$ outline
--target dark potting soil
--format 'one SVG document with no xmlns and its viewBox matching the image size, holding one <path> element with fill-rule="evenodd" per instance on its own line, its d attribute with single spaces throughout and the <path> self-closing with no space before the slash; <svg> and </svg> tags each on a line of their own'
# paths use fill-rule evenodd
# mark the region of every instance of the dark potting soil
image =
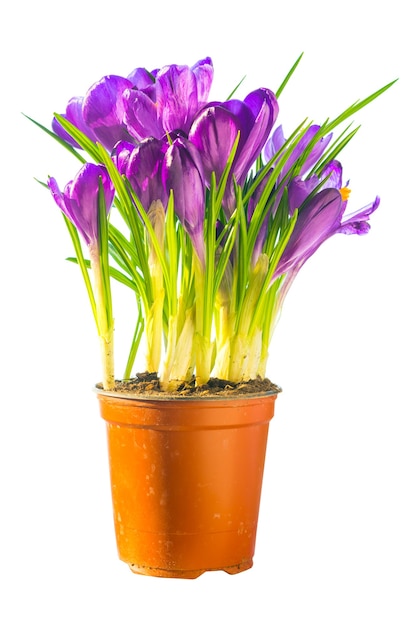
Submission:
<svg viewBox="0 0 418 626">
<path fill-rule="evenodd" d="M 205 385 L 197 386 L 194 379 L 182 384 L 176 391 L 164 392 L 161 388 L 159 379 L 156 373 L 145 372 L 136 374 L 136 376 L 130 379 L 121 381 L 115 381 L 115 388 L 111 391 L 139 395 L 163 395 L 178 396 L 182 397 L 187 396 L 195 397 L 216 396 L 231 396 L 254 395 L 266 393 L 278 393 L 282 390 L 267 378 L 263 378 L 259 377 L 253 380 L 237 383 L 217 378 L 211 378 Z M 101 388 L 100 384 L 96 387 Z"/>
</svg>

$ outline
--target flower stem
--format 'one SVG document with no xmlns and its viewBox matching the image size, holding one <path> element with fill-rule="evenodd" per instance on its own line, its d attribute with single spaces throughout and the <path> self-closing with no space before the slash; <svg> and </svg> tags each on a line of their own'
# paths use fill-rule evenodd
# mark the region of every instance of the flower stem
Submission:
<svg viewBox="0 0 418 626">
<path fill-rule="evenodd" d="M 163 312 L 165 295 L 163 270 L 158 252 L 156 246 L 163 250 L 164 246 L 165 228 L 165 212 L 161 201 L 153 201 L 149 209 L 148 215 L 150 226 L 153 230 L 154 239 L 151 235 L 151 231 L 147 231 L 147 235 L 149 250 L 149 256 L 148 260 L 150 273 L 152 298 L 152 304 L 148 312 L 146 325 L 147 351 L 146 357 L 147 369 L 150 372 L 158 372 L 160 367 L 163 326 Z"/>
<path fill-rule="evenodd" d="M 209 273 L 207 265 L 205 269 L 197 255 L 198 254 L 194 254 L 193 262 L 195 279 L 196 299 L 196 330 L 195 337 L 196 359 L 196 386 L 200 386 L 204 384 L 209 380 L 212 369 L 212 358 L 214 345 L 211 338 L 213 309 L 213 297 L 211 277 L 214 273 Z"/>
<path fill-rule="evenodd" d="M 229 379 L 234 382 L 255 378 L 259 369 L 259 365 L 262 351 L 262 331 L 260 327 L 252 325 L 256 305 L 259 301 L 262 295 L 262 291 L 264 280 L 268 270 L 269 263 L 267 255 L 261 254 L 253 270 L 250 275 L 248 284 L 239 315 L 236 332 L 231 344 L 231 350 L 229 374 Z"/>
<path fill-rule="evenodd" d="M 101 261 L 97 245 L 90 245 L 89 249 L 94 282 L 94 286 L 97 316 L 97 324 L 99 335 L 102 369 L 102 383 L 105 390 L 113 388 L 115 383 L 114 370 L 114 356 L 113 321 L 110 301 L 110 293 L 105 287 Z"/>
</svg>

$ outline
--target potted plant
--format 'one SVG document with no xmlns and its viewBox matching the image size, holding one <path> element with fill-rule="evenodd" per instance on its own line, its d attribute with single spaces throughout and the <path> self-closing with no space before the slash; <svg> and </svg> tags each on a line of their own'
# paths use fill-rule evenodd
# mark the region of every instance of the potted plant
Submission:
<svg viewBox="0 0 418 626">
<path fill-rule="evenodd" d="M 288 136 L 277 122 L 279 97 L 300 61 L 299 57 L 275 93 L 266 87 L 254 90 L 241 101 L 232 94 L 223 102 L 209 99 L 213 73 L 211 58 L 202 59 L 192 66 L 170 65 L 151 71 L 139 67 L 126 77 L 108 75 L 93 84 L 84 97 L 71 98 L 64 114 L 54 114 L 51 131 L 35 122 L 82 162 L 78 173 L 62 190 L 54 177 L 45 182 L 61 211 L 76 253 L 70 260 L 80 267 L 99 335 L 103 369 L 102 380 L 95 388 L 107 428 L 115 527 L 119 556 L 134 572 L 158 576 L 193 578 L 208 570 L 242 571 L 252 566 L 269 423 L 280 388 L 266 377 L 269 345 L 288 290 L 303 264 L 333 234 L 363 234 L 369 232 L 369 218 L 379 205 L 379 197 L 358 211 L 347 213 L 349 191 L 338 155 L 357 132 L 347 120 L 390 87 L 391 83 L 319 126 L 305 120 Z M 130 290 L 136 321 L 124 372 L 115 378 L 112 288 L 116 282 Z M 134 375 L 139 354 L 143 356 L 143 373 Z"/>
</svg>

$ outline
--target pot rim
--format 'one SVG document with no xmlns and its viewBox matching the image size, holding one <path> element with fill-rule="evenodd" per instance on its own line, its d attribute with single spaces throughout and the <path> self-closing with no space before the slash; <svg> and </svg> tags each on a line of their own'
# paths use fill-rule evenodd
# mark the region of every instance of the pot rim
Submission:
<svg viewBox="0 0 418 626">
<path fill-rule="evenodd" d="M 121 392 L 116 390 L 105 390 L 95 385 L 92 391 L 98 395 L 128 400 L 135 400 L 143 402 L 171 402 L 175 401 L 182 402 L 194 402 L 200 403 L 204 402 L 213 403 L 224 403 L 251 400 L 272 396 L 277 396 L 283 390 L 279 387 L 275 390 L 253 393 L 222 395 L 189 395 L 183 396 L 176 394 L 172 394 L 164 392 L 155 392 L 148 394 L 138 394 L 125 392 Z"/>
</svg>

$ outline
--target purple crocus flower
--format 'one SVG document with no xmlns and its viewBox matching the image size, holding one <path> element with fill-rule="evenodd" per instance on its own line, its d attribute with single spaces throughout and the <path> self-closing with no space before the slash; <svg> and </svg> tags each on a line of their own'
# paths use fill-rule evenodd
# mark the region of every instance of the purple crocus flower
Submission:
<svg viewBox="0 0 418 626">
<path fill-rule="evenodd" d="M 179 130 L 187 134 L 194 118 L 198 111 L 207 101 L 213 77 L 213 68 L 211 59 L 207 58 L 200 61 L 191 67 L 184 65 L 167 65 L 154 73 L 154 81 L 143 88 L 127 89 L 124 94 L 125 112 L 125 120 L 130 133 L 136 140 L 141 140 L 151 135 L 157 138 L 162 138 L 168 133 Z"/>
<path fill-rule="evenodd" d="M 177 138 L 168 149 L 163 163 L 163 181 L 168 192 L 173 191 L 175 211 L 186 231 L 190 237 L 200 261 L 204 266 L 205 252 L 205 247 L 203 233 L 203 227 L 205 212 L 205 187 L 202 175 L 202 165 L 198 151 L 187 139 Z"/>
<path fill-rule="evenodd" d="M 118 144 L 116 152 L 117 165 L 121 174 L 125 174 L 138 198 L 147 212 L 153 201 L 160 200 L 163 206 L 166 207 L 168 195 L 162 181 L 162 167 L 164 156 L 167 150 L 168 145 L 167 141 L 163 141 L 150 137 L 141 142 L 130 151 L 129 144 L 124 143 Z"/>
<path fill-rule="evenodd" d="M 133 70 L 126 78 L 132 83 L 134 88 L 141 90 L 147 88 L 155 82 L 155 76 L 158 70 L 149 71 L 142 67 Z"/>
<path fill-rule="evenodd" d="M 379 197 L 365 207 L 344 217 L 345 210 L 347 203 L 343 197 L 340 190 L 333 188 L 328 188 L 320 191 L 306 202 L 299 214 L 293 231 L 273 277 L 275 279 L 286 273 L 290 273 L 286 281 L 290 283 L 303 265 L 328 238 L 337 233 L 350 234 L 366 234 L 370 228 L 368 221 L 371 215 L 378 207 L 380 203 Z"/>
<path fill-rule="evenodd" d="M 335 189 L 322 190 L 313 197 L 299 214 L 294 229 L 279 263 L 275 275 L 279 275 L 285 273 L 290 269 L 296 266 L 299 268 L 317 249 L 330 235 L 335 233 L 341 222 L 343 211 L 341 193 Z"/>
<path fill-rule="evenodd" d="M 132 153 L 137 145 L 127 141 L 119 141 L 115 146 L 111 154 L 112 159 L 116 167 L 120 174 L 125 174 L 126 170 L 127 164 Z"/>
<path fill-rule="evenodd" d="M 304 179 L 300 176 L 296 176 L 290 180 L 288 187 L 289 215 L 293 215 L 294 211 L 303 205 L 308 196 L 321 184 L 321 189 L 338 189 L 342 195 L 343 205 L 343 211 L 345 210 L 350 192 L 348 188 L 349 180 L 343 184 L 342 173 L 342 165 L 338 160 L 332 160 L 323 169 L 320 176 L 313 175 Z"/>
<path fill-rule="evenodd" d="M 320 129 L 320 125 L 311 125 L 302 135 L 291 152 L 286 161 L 281 172 L 280 179 L 283 179 L 303 153 Z M 313 146 L 305 160 L 300 167 L 299 175 L 302 176 L 308 172 L 319 160 L 332 138 L 332 132 L 327 135 L 319 139 Z M 284 135 L 282 126 L 278 126 L 266 143 L 264 150 L 264 158 L 268 161 L 273 158 L 286 142 Z"/>
<path fill-rule="evenodd" d="M 93 85 L 88 91 L 84 99 L 82 109 L 82 115 L 87 126 L 92 130 L 97 138 L 110 152 L 117 142 L 124 140 L 128 141 L 133 140 L 126 127 L 124 118 L 125 108 L 123 99 L 123 95 L 125 91 L 133 86 L 130 80 L 114 75 L 109 75 L 104 77 Z"/>
<path fill-rule="evenodd" d="M 66 112 L 62 116 L 85 134 L 88 138 L 94 142 L 98 140 L 97 139 L 94 133 L 85 122 L 82 112 L 82 108 L 84 99 L 83 97 L 74 97 L 69 100 L 66 108 Z M 52 130 L 60 137 L 76 148 L 80 148 L 79 144 L 66 132 L 56 118 L 54 116 L 52 123 Z"/>
<path fill-rule="evenodd" d="M 114 196 L 114 189 L 106 168 L 102 165 L 86 163 L 79 171 L 74 179 L 66 185 L 63 192 L 61 192 L 55 179 L 50 177 L 48 181 L 48 185 L 55 201 L 61 210 L 74 225 L 82 236 L 89 247 L 97 245 L 98 239 L 98 224 L 100 180 L 103 191 L 107 214 L 112 204 Z"/>
<path fill-rule="evenodd" d="M 296 176 L 289 181 L 288 188 L 289 215 L 293 216 L 295 210 L 302 206 L 308 197 L 318 186 L 320 182 L 319 178 L 316 175 L 303 180 L 301 176 Z"/>
<path fill-rule="evenodd" d="M 239 132 L 239 140 L 224 198 L 224 208 L 229 217 L 235 207 L 235 198 L 233 182 L 233 176 L 239 185 L 243 184 L 250 169 L 259 155 L 276 120 L 278 113 L 278 104 L 274 93 L 268 89 L 262 88 L 249 93 L 244 101 L 230 100 L 222 103 L 216 102 L 208 104 L 195 119 L 190 131 L 189 138 L 196 146 L 201 154 L 206 184 L 210 184 L 211 177 L 213 171 L 218 182 L 225 167 L 232 148 Z"/>
<path fill-rule="evenodd" d="M 127 78 L 115 75 L 106 75 L 91 86 L 85 97 L 72 98 L 69 102 L 64 116 L 93 141 L 99 141 L 111 152 L 118 141 L 138 142 L 150 136 L 162 139 L 168 133 L 181 130 L 186 135 L 195 116 L 202 106 L 207 102 L 213 78 L 213 67 L 211 59 L 207 57 L 190 67 L 183 65 L 168 65 L 150 72 L 144 68 L 137 68 L 130 73 Z M 54 132 L 74 146 L 79 147 L 54 117 L 52 124 Z"/>
<path fill-rule="evenodd" d="M 122 96 L 127 87 L 133 87 L 133 83 L 128 79 L 113 75 L 107 75 L 91 86 L 85 97 L 73 97 L 68 103 L 64 117 L 73 124 L 93 141 L 100 141 L 107 148 L 110 152 L 118 141 L 127 140 L 133 141 L 127 130 L 124 120 L 124 105 Z M 75 147 L 80 147 L 61 126 L 55 117 L 51 125 L 55 133 Z"/>
<path fill-rule="evenodd" d="M 370 217 L 380 205 L 380 197 L 376 196 L 375 200 L 364 207 L 347 215 L 344 215 L 344 219 L 342 221 L 340 226 L 336 232 L 344 234 L 354 234 L 363 235 L 368 233 L 370 229 L 370 225 L 368 221 Z"/>
<path fill-rule="evenodd" d="M 308 178 L 302 178 L 318 161 L 324 152 L 332 137 L 331 133 L 317 142 L 311 150 L 308 156 L 300 166 L 300 174 L 285 180 L 292 168 L 321 128 L 313 124 L 303 134 L 292 150 L 276 179 L 273 191 L 274 195 L 274 200 L 270 208 L 269 214 L 260 230 L 257 240 L 257 244 L 254 251 L 253 259 L 255 263 L 264 244 L 268 220 L 270 216 L 274 216 L 283 194 L 284 187 L 287 183 L 288 195 L 289 215 L 292 216 L 296 208 L 299 208 L 311 192 L 318 186 L 320 181 L 328 176 L 328 171 L 320 179 L 314 175 Z M 279 126 L 265 144 L 264 151 L 264 158 L 270 161 L 284 145 L 287 141 L 284 137 L 282 126 Z M 269 172 L 265 175 L 260 186 L 256 190 L 249 202 L 249 217 L 252 213 L 253 206 L 257 203 L 262 190 L 265 186 L 273 170 L 271 167 Z M 337 183 L 333 177 L 331 184 L 323 185 L 340 189 L 342 185 Z"/>
</svg>

